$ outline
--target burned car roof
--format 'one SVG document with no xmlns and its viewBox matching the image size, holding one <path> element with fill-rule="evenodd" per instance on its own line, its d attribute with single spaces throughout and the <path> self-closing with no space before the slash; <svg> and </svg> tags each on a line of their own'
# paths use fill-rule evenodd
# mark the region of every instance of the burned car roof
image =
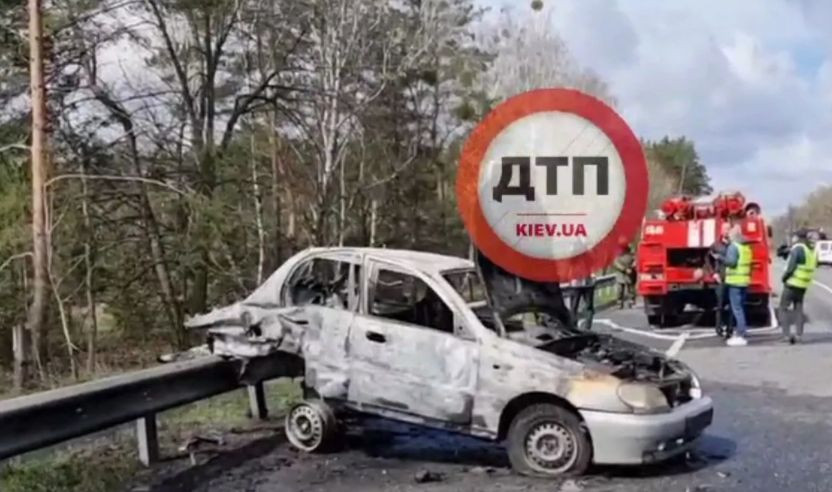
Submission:
<svg viewBox="0 0 832 492">
<path fill-rule="evenodd" d="M 475 268 L 475 264 L 471 261 L 462 258 L 420 251 L 363 247 L 319 247 L 308 248 L 296 254 L 284 263 L 247 297 L 240 301 L 227 306 L 215 308 L 207 313 L 196 314 L 185 321 L 185 327 L 192 328 L 214 326 L 227 324 L 238 325 L 246 317 L 252 317 L 252 310 L 276 308 L 282 304 L 280 297 L 281 290 L 291 270 L 304 260 L 316 257 L 327 257 L 354 261 L 363 256 L 396 264 L 405 267 L 431 274 L 438 274 L 450 271 Z"/>
<path fill-rule="evenodd" d="M 310 254 L 342 253 L 347 254 L 363 254 L 375 258 L 394 262 L 420 270 L 430 272 L 439 272 L 458 269 L 474 268 L 474 262 L 462 258 L 433 253 L 410 250 L 362 247 L 332 247 L 330 248 L 311 248 L 307 250 Z"/>
</svg>

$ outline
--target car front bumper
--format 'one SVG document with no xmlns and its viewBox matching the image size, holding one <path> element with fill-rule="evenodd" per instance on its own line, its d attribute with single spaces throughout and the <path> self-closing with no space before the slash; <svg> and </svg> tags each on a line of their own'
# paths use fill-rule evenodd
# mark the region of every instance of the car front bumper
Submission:
<svg viewBox="0 0 832 492">
<path fill-rule="evenodd" d="M 583 410 L 579 411 L 588 428 L 593 443 L 593 462 L 599 464 L 638 464 L 659 462 L 670 458 L 688 450 L 694 445 L 706 427 L 711 424 L 713 413 L 713 403 L 710 397 L 704 396 L 679 406 L 667 413 L 657 414 L 628 414 Z"/>
</svg>

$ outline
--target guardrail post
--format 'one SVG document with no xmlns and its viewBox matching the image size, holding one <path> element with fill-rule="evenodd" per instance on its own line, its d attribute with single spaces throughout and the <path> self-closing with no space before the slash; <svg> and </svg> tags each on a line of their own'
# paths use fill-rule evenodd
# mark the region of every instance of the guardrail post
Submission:
<svg viewBox="0 0 832 492">
<path fill-rule="evenodd" d="M 265 420 L 268 415 L 268 410 L 265 397 L 264 383 L 261 381 L 247 387 L 247 394 L 248 394 L 251 417 L 255 419 Z"/>
<path fill-rule="evenodd" d="M 141 418 L 136 421 L 137 427 L 137 436 L 139 460 L 144 466 L 148 466 L 157 461 L 159 457 L 158 436 L 156 418 L 155 414 L 150 414 Z"/>
</svg>

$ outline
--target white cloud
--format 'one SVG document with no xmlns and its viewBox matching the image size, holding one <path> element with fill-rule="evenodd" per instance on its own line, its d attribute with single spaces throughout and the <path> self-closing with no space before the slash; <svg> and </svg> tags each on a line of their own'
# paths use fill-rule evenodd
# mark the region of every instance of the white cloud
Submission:
<svg viewBox="0 0 832 492">
<path fill-rule="evenodd" d="M 790 202 L 795 203 L 822 182 L 832 182 L 832 43 L 832 3 L 827 0 L 734 0 L 675 0 L 671 3 L 640 0 L 544 0 L 555 8 L 554 24 L 580 62 L 603 75 L 619 103 L 619 110 L 641 136 L 648 138 L 683 135 L 693 139 L 718 189 L 738 188 L 762 203 L 769 213 L 781 213 Z M 534 15 L 525 3 L 515 0 L 481 0 L 486 5 L 514 5 L 516 10 Z"/>
</svg>

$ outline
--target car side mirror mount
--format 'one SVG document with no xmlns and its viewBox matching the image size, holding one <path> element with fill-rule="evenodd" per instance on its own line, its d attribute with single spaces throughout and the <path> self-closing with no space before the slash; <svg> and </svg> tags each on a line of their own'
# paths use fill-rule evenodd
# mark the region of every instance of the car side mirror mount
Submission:
<svg viewBox="0 0 832 492">
<path fill-rule="evenodd" d="M 454 311 L 453 316 L 454 330 L 455 336 L 463 340 L 472 341 L 477 341 L 471 330 L 467 328 L 463 316 Z"/>
</svg>

